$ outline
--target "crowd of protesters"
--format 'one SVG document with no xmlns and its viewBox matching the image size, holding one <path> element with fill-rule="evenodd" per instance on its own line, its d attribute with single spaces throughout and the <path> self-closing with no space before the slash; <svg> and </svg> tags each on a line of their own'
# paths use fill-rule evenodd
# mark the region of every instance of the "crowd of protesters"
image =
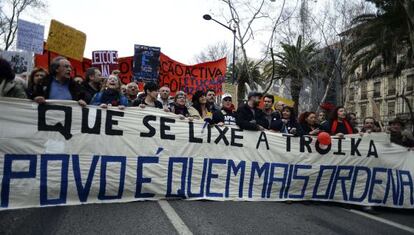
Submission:
<svg viewBox="0 0 414 235">
<path fill-rule="evenodd" d="M 216 103 L 216 95 L 214 90 L 197 91 L 192 95 L 191 102 L 185 92 L 179 91 L 171 98 L 169 86 L 159 87 L 155 82 L 146 82 L 140 95 L 138 84 L 134 82 L 123 85 L 118 77 L 118 69 L 104 79 L 99 69 L 92 67 L 86 70 L 85 79 L 77 80 L 71 78 L 72 67 L 67 59 L 59 56 L 53 59 L 49 67 L 49 72 L 41 68 L 34 68 L 27 78 L 27 83 L 22 82 L 22 78 L 16 79 L 9 62 L 0 57 L 0 97 L 11 97 L 31 99 L 40 104 L 46 103 L 48 99 L 55 100 L 73 100 L 78 102 L 80 106 L 95 105 L 105 108 L 112 106 L 116 106 L 120 109 L 133 106 L 158 108 L 176 114 L 180 119 L 197 120 L 203 120 L 210 125 L 238 125 L 241 129 L 262 131 L 267 130 L 296 136 L 309 135 L 317 136 L 322 131 L 342 138 L 347 134 L 359 134 L 388 131 L 392 142 L 410 148 L 414 147 L 414 139 L 412 133 L 405 129 L 405 123 L 397 118 L 389 123 L 389 127 L 386 131 L 379 122 L 372 117 L 364 117 L 361 130 L 358 128 L 357 117 L 354 113 L 347 113 L 346 109 L 342 106 L 319 112 L 307 111 L 298 115 L 292 107 L 285 105 L 282 101 L 275 102 L 273 95 L 260 93 L 254 91 L 249 93 L 247 102 L 236 108 L 233 103 L 231 94 L 222 95 L 221 104 Z M 263 102 L 263 108 L 258 108 L 261 101 Z"/>
</svg>

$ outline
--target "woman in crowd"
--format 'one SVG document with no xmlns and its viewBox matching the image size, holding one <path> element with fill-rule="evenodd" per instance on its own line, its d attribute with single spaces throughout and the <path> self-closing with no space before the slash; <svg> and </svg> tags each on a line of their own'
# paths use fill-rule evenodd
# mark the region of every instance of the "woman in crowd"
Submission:
<svg viewBox="0 0 414 235">
<path fill-rule="evenodd" d="M 46 88 L 47 82 L 46 78 L 48 74 L 46 70 L 42 68 L 34 68 L 32 72 L 30 73 L 28 81 L 28 87 L 26 91 L 28 98 L 33 100 L 42 99 L 45 97 Z"/>
<path fill-rule="evenodd" d="M 178 91 L 175 96 L 174 98 L 174 102 L 171 104 L 170 105 L 169 109 L 171 112 L 176 114 L 180 116 L 180 119 L 184 119 L 185 117 L 189 117 L 190 114 L 186 105 L 187 105 L 187 98 L 186 93 L 182 91 Z"/>
<path fill-rule="evenodd" d="M 320 132 L 319 128 L 320 128 L 319 124 L 317 122 L 316 112 L 305 112 L 301 114 L 299 118 L 299 123 L 302 130 L 302 133 L 305 135 L 318 135 Z"/>
<path fill-rule="evenodd" d="M 270 124 L 270 128 L 272 131 L 279 132 L 287 134 L 291 134 L 297 136 L 302 135 L 302 132 L 299 124 L 297 123 L 295 113 L 293 108 L 288 106 L 284 106 L 281 111 L 281 119 L 276 120 L 274 121 Z"/>
<path fill-rule="evenodd" d="M 196 91 L 192 98 L 192 101 L 193 105 L 188 109 L 190 116 L 196 119 L 200 119 L 205 120 L 207 119 L 211 121 L 212 115 L 212 114 L 207 105 L 207 101 L 205 92 L 200 90 Z"/>
<path fill-rule="evenodd" d="M 114 75 L 110 75 L 107 79 L 104 80 L 102 90 L 93 97 L 91 103 L 93 105 L 98 105 L 102 108 L 106 108 L 109 106 L 117 106 L 121 109 L 124 109 L 127 105 L 128 107 L 128 100 L 121 92 L 121 82 L 118 78 L 118 77 Z"/>
<path fill-rule="evenodd" d="M 346 111 L 344 107 L 343 106 L 340 106 L 336 107 L 331 115 L 330 121 L 325 123 L 321 126 L 321 129 L 331 134 L 331 135 L 335 135 L 341 137 L 342 137 L 346 134 L 352 134 L 357 133 L 357 131 L 353 129 L 353 128 L 349 121 L 347 120 L 346 115 Z"/>
</svg>

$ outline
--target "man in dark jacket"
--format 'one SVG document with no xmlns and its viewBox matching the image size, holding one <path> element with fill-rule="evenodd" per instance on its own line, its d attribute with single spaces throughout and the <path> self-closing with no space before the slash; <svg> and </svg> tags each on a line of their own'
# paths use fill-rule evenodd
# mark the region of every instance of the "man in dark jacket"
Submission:
<svg viewBox="0 0 414 235">
<path fill-rule="evenodd" d="M 236 114 L 236 122 L 238 126 L 242 129 L 249 130 L 258 130 L 262 131 L 266 129 L 269 125 L 268 121 L 266 120 L 265 115 L 262 110 L 258 108 L 262 94 L 258 92 L 250 92 L 248 95 L 248 100 L 247 104 L 245 104 L 239 107 Z"/>
<path fill-rule="evenodd" d="M 94 67 L 91 67 L 86 70 L 85 77 L 85 81 L 82 85 L 82 89 L 83 99 L 89 105 L 94 95 L 100 91 L 103 79 L 100 70 Z"/>
<path fill-rule="evenodd" d="M 44 96 L 39 96 L 34 99 L 35 102 L 40 103 L 45 103 L 45 99 L 68 100 L 73 100 L 77 101 L 82 106 L 86 106 L 86 102 L 82 98 L 80 85 L 71 78 L 71 73 L 72 69 L 70 63 L 65 57 L 59 56 L 52 60 L 49 69 L 49 73 L 48 82 Z"/>
</svg>

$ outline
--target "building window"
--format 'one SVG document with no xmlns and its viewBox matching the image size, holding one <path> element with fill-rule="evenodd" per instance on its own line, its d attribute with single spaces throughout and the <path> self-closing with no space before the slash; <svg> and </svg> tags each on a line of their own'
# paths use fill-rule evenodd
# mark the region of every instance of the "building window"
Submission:
<svg viewBox="0 0 414 235">
<path fill-rule="evenodd" d="M 382 97 L 381 96 L 381 82 L 375 82 L 374 85 L 374 98 Z"/>
<path fill-rule="evenodd" d="M 390 118 L 395 116 L 395 102 L 388 102 L 388 115 Z"/>
<path fill-rule="evenodd" d="M 349 91 L 349 101 L 353 102 L 354 100 L 354 92 L 355 94 L 354 88 L 350 88 Z"/>
<path fill-rule="evenodd" d="M 366 117 L 366 113 L 367 107 L 364 103 L 364 105 L 361 105 L 360 108 L 360 114 L 361 112 L 360 118 L 362 119 Z"/>
<path fill-rule="evenodd" d="M 391 95 L 395 95 L 396 93 L 396 78 L 389 77 L 388 80 L 388 93 L 386 94 Z"/>
<path fill-rule="evenodd" d="M 414 74 L 409 74 L 411 75 L 407 75 L 407 80 L 406 91 L 411 91 L 413 90 L 414 82 Z"/>
<path fill-rule="evenodd" d="M 381 115 L 381 103 L 382 102 L 379 101 L 375 102 L 375 107 L 373 109 L 373 113 L 374 111 L 373 115 L 376 116 L 380 117 Z"/>
<path fill-rule="evenodd" d="M 361 99 L 367 99 L 367 83 L 365 82 L 361 82 Z"/>
</svg>

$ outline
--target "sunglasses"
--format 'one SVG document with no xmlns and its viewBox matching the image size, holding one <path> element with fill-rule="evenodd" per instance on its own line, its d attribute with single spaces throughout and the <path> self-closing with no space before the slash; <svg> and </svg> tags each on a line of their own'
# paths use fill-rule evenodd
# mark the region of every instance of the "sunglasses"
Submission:
<svg viewBox="0 0 414 235">
<path fill-rule="evenodd" d="M 232 99 L 230 98 L 224 98 L 223 101 L 232 101 Z"/>
</svg>

